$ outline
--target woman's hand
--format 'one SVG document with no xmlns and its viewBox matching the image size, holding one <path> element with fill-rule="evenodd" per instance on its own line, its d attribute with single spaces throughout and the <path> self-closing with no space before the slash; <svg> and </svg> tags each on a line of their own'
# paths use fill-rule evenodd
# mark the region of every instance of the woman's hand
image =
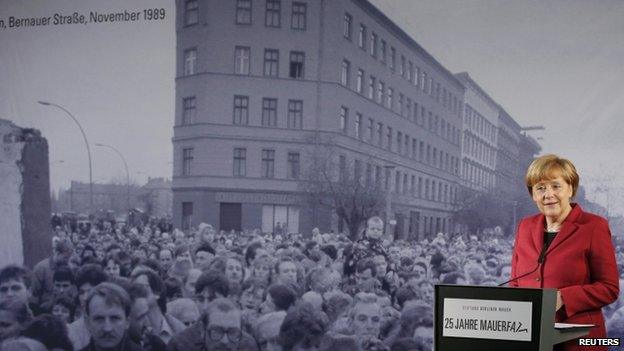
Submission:
<svg viewBox="0 0 624 351">
<path fill-rule="evenodd" d="M 563 303 L 560 291 L 558 290 L 557 289 L 556 302 L 556 311 L 559 311 L 563 305 Z"/>
</svg>

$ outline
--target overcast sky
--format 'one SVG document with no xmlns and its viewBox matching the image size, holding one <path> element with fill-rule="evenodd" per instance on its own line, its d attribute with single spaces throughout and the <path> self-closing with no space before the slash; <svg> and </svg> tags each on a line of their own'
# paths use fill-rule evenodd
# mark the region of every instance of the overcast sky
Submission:
<svg viewBox="0 0 624 351">
<path fill-rule="evenodd" d="M 519 0 L 371 0 L 384 12 L 452 72 L 466 71 L 522 126 L 543 125 L 547 130 L 531 133 L 540 139 L 544 153 L 556 153 L 569 158 L 577 165 L 583 182 L 593 178 L 607 179 L 614 195 L 622 194 L 624 163 L 620 150 L 624 150 L 624 35 L 624 0 L 587 1 L 577 0 L 523 1 Z M 0 118 L 9 119 L 21 126 L 40 129 L 50 144 L 51 180 L 53 188 L 68 187 L 70 179 L 88 181 L 87 159 L 83 141 L 76 126 L 61 111 L 36 104 L 36 100 L 47 100 L 64 106 L 80 120 L 92 145 L 94 180 L 98 182 L 125 178 L 122 161 L 112 151 L 93 146 L 95 142 L 107 143 L 121 150 L 128 160 L 131 178 L 143 183 L 148 175 L 171 177 L 175 41 L 173 0 L 0 0 L 0 19 L 8 20 L 8 16 L 25 17 L 51 16 L 58 11 L 64 13 L 97 11 L 140 10 L 144 8 L 167 8 L 167 17 L 165 21 L 54 26 L 0 30 Z M 606 194 L 590 191 L 590 196 L 604 202 Z M 622 206 L 615 200 L 623 196 L 611 196 L 611 208 Z"/>
</svg>

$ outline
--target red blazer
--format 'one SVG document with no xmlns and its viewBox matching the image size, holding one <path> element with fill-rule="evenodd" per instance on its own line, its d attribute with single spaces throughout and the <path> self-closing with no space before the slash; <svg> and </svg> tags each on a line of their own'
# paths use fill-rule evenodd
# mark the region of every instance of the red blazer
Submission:
<svg viewBox="0 0 624 351">
<path fill-rule="evenodd" d="M 605 321 L 601 308 L 615 301 L 619 293 L 619 279 L 614 249 L 607 220 L 594 214 L 584 212 L 578 204 L 572 204 L 573 208 L 563 223 L 561 229 L 547 250 L 544 262 L 535 272 L 510 284 L 512 286 L 539 288 L 555 288 L 560 290 L 564 306 L 556 314 L 556 322 L 579 323 L 589 323 L 597 325 L 590 330 L 589 337 L 597 338 L 606 337 Z M 539 256 L 544 244 L 544 214 L 539 214 L 523 219 L 519 224 L 512 257 L 512 278 L 529 272 L 536 268 Z M 555 350 L 581 350 L 575 339 L 556 347 Z M 607 350 L 607 348 L 582 346 L 582 350 Z"/>
</svg>

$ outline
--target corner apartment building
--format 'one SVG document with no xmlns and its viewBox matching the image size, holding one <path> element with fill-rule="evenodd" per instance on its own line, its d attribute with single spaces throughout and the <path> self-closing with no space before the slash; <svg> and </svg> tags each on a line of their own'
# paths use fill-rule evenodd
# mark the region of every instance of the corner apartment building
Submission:
<svg viewBox="0 0 624 351">
<path fill-rule="evenodd" d="M 451 215 L 460 184 L 460 146 L 464 88 L 460 81 L 400 28 L 366 0 L 176 0 L 177 12 L 176 28 L 177 34 L 176 101 L 174 136 L 173 212 L 175 227 L 187 228 L 206 221 L 223 230 L 259 229 L 272 232 L 277 224 L 291 232 L 309 233 L 315 225 L 324 230 L 341 228 L 336 218 L 305 206 L 297 184 L 316 150 L 309 140 L 330 140 L 338 167 L 349 167 L 375 181 L 383 178 L 391 192 L 388 218 L 396 219 L 395 233 L 402 237 L 421 237 L 452 229 Z"/>
<path fill-rule="evenodd" d="M 467 72 L 457 73 L 456 77 L 465 85 L 464 105 L 462 129 L 461 166 L 461 176 L 464 186 L 471 189 L 482 191 L 494 188 L 496 175 L 498 118 L 499 110 L 498 104 L 475 82 Z"/>
</svg>

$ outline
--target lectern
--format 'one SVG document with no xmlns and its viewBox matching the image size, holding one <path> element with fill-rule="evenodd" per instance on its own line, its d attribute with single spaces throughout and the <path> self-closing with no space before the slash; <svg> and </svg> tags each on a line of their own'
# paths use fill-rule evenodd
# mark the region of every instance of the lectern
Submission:
<svg viewBox="0 0 624 351">
<path fill-rule="evenodd" d="M 565 328 L 555 328 L 556 289 L 543 289 L 473 286 L 447 285 L 436 285 L 434 312 L 435 316 L 434 337 L 435 349 L 447 351 L 473 351 L 493 350 L 516 351 L 552 351 L 553 345 L 587 335 L 592 325 L 569 325 Z"/>
</svg>

